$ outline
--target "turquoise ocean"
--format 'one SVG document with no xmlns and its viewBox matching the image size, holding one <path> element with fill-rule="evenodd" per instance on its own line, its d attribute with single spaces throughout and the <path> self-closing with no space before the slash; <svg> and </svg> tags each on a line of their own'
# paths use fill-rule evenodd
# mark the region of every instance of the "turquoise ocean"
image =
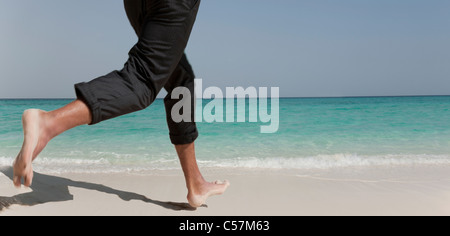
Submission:
<svg viewBox="0 0 450 236">
<path fill-rule="evenodd" d="M 438 164 L 450 164 L 450 96 L 436 96 L 434 97 L 372 97 L 338 98 L 281 98 L 279 102 L 279 131 L 272 134 L 260 134 L 260 126 L 265 124 L 261 122 L 227 123 L 197 123 L 200 135 L 196 142 L 197 156 L 200 167 L 237 168 L 301 171 L 315 169 L 327 169 L 345 167 Z M 84 126 L 73 129 L 52 140 L 36 161 L 34 165 L 35 170 L 49 172 L 114 173 L 180 169 L 178 159 L 168 135 L 163 100 L 157 100 L 148 109 L 91 126 Z M 0 166 L 11 165 L 21 146 L 23 139 L 21 120 L 21 115 L 25 109 L 33 108 L 52 110 L 67 104 L 72 100 L 0 100 Z M 205 106 L 209 101 L 202 101 Z"/>
</svg>

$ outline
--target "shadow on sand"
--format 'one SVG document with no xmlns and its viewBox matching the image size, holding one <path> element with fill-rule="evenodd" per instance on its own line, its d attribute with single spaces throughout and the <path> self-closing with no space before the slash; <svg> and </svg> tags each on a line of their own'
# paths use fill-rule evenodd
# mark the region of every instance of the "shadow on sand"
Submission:
<svg viewBox="0 0 450 236">
<path fill-rule="evenodd" d="M 167 202 L 150 199 L 145 196 L 136 193 L 123 191 L 111 188 L 103 185 L 78 181 L 74 181 L 70 179 L 47 175 L 34 172 L 33 185 L 31 186 L 32 192 L 20 194 L 12 197 L 6 197 L 0 196 L 0 212 L 5 209 L 13 205 L 32 206 L 54 202 L 61 202 L 73 200 L 73 196 L 69 190 L 69 186 L 102 192 L 108 194 L 116 195 L 123 200 L 126 201 L 136 200 L 160 206 L 164 208 L 176 211 L 194 211 L 197 209 L 192 207 L 187 203 Z M 0 169 L 0 172 L 12 180 L 13 176 L 13 171 L 11 167 L 4 169 Z M 206 205 L 201 207 L 207 207 Z"/>
</svg>

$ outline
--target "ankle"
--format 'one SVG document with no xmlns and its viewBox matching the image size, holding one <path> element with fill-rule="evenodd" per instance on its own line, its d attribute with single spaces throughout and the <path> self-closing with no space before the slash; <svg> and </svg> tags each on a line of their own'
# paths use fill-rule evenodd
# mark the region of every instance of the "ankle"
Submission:
<svg viewBox="0 0 450 236">
<path fill-rule="evenodd" d="M 55 123 L 56 125 L 54 114 L 53 116 L 51 112 L 44 111 L 41 111 L 41 125 L 43 138 L 44 138 L 48 141 L 49 141 L 58 135 L 57 129 L 55 129 Z"/>
<path fill-rule="evenodd" d="M 195 194 L 200 192 L 202 187 L 205 183 L 207 183 L 205 179 L 201 176 L 199 177 L 193 178 L 188 180 L 187 183 L 187 187 L 189 192 L 191 192 Z"/>
</svg>

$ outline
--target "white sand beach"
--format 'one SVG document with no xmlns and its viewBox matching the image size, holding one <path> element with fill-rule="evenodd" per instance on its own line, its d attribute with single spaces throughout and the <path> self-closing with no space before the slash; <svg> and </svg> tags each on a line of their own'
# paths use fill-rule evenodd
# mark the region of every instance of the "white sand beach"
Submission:
<svg viewBox="0 0 450 236">
<path fill-rule="evenodd" d="M 438 165 L 417 166 L 383 166 L 356 168 L 337 168 L 329 170 L 275 171 L 240 169 L 205 169 L 205 176 L 208 180 L 227 179 L 231 182 L 231 186 L 223 196 L 216 196 L 208 199 L 206 205 L 197 209 L 190 208 L 185 197 L 187 193 L 181 171 L 157 171 L 150 173 L 102 174 L 98 173 L 88 174 L 73 173 L 55 174 L 36 173 L 32 188 L 15 189 L 11 181 L 12 169 L 3 167 L 0 173 L 0 205 L 3 209 L 0 216 L 41 215 L 63 216 L 86 215 L 181 216 L 292 216 L 313 215 L 450 215 L 450 165 Z"/>
</svg>

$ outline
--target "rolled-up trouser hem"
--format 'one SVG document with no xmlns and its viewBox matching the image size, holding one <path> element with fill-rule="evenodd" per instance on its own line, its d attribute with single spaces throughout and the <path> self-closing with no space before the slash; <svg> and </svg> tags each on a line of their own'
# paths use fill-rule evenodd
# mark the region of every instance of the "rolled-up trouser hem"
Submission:
<svg viewBox="0 0 450 236">
<path fill-rule="evenodd" d="M 101 122 L 102 121 L 100 104 L 99 104 L 95 95 L 90 88 L 89 84 L 85 83 L 77 83 L 79 84 L 75 84 L 75 90 L 77 98 L 85 103 L 88 107 L 91 113 L 92 119 L 91 123 L 88 125 L 93 125 Z"/>
<path fill-rule="evenodd" d="M 193 133 L 188 135 L 178 136 L 174 136 L 170 135 L 170 137 L 172 144 L 177 145 L 182 145 L 189 144 L 193 143 L 197 139 L 199 135 L 197 131 Z"/>
</svg>

